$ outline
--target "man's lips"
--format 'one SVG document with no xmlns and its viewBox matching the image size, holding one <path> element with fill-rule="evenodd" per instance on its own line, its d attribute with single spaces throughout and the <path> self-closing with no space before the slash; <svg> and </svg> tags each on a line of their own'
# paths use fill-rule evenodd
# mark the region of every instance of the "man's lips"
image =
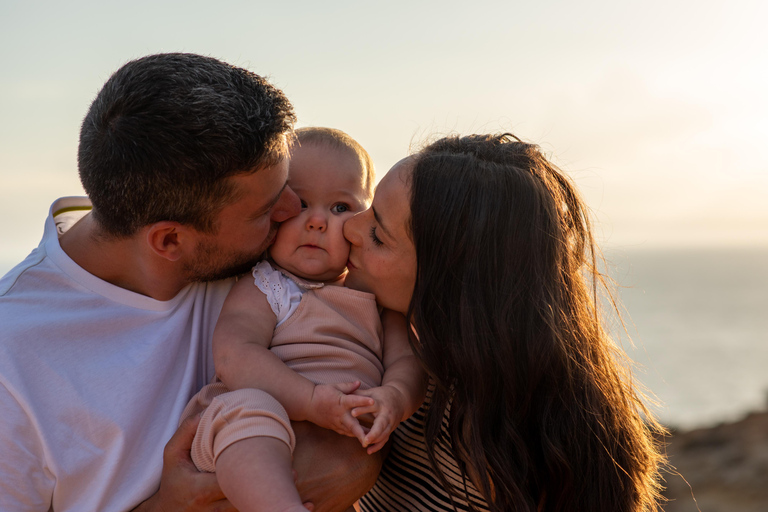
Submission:
<svg viewBox="0 0 768 512">
<path fill-rule="evenodd" d="M 356 269 L 357 268 L 349 259 L 346 264 L 348 270 Z"/>
</svg>

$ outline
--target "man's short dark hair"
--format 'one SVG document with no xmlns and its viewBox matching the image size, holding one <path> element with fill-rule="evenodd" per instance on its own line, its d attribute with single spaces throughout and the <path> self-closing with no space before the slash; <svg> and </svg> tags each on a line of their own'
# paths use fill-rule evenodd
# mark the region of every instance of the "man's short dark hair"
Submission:
<svg viewBox="0 0 768 512">
<path fill-rule="evenodd" d="M 81 181 L 93 204 L 93 216 L 107 236 L 129 237 L 142 227 L 159 221 L 168 220 L 190 225 L 203 232 L 216 232 L 215 218 L 219 210 L 234 199 L 234 190 L 227 177 L 253 172 L 274 165 L 286 156 L 295 118 L 292 106 L 283 93 L 257 74 L 212 58 L 193 54 L 170 53 L 144 57 L 127 63 L 111 76 L 93 102 L 82 124 L 78 160 Z"/>
</svg>

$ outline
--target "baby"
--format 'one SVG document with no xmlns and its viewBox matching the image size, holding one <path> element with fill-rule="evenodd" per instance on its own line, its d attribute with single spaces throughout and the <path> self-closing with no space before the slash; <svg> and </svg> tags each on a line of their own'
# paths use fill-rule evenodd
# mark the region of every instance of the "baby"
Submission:
<svg viewBox="0 0 768 512">
<path fill-rule="evenodd" d="M 326 128 L 297 129 L 298 142 L 291 153 L 289 185 L 301 199 L 301 213 L 281 224 L 270 252 L 271 261 L 262 261 L 253 269 L 252 277 L 238 280 L 226 300 L 214 333 L 213 348 L 217 379 L 192 399 L 182 417 L 204 410 L 191 455 L 199 470 L 216 472 L 222 491 L 240 512 L 268 510 L 305 511 L 292 479 L 291 457 L 296 441 L 289 422 L 307 420 L 347 436 L 357 437 L 370 455 L 384 446 L 391 432 L 418 408 L 424 396 L 424 376 L 408 342 L 407 325 L 402 315 L 387 310 L 380 314 L 372 294 L 344 287 L 349 246 L 342 233 L 344 221 L 368 207 L 373 197 L 373 165 L 366 151 L 344 132 Z"/>
</svg>

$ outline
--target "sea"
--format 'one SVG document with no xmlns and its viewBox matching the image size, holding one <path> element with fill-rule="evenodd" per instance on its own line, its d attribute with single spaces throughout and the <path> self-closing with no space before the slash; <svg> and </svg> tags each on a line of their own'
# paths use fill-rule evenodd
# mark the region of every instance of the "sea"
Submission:
<svg viewBox="0 0 768 512">
<path fill-rule="evenodd" d="M 604 250 L 607 274 L 614 283 L 613 290 L 620 302 L 624 328 L 616 315 L 605 318 L 610 330 L 632 361 L 633 377 L 647 392 L 651 409 L 664 424 L 674 428 L 689 429 L 737 420 L 752 411 L 766 411 L 768 402 L 768 247 L 748 248 L 644 249 L 611 248 Z M 0 276 L 17 262 L 0 261 Z"/>
<path fill-rule="evenodd" d="M 738 420 L 750 412 L 766 410 L 768 402 L 768 247 L 747 248 L 648 249 L 640 250 L 616 249 L 604 251 L 609 276 L 616 282 L 614 290 L 620 301 L 625 330 L 615 318 L 609 323 L 616 338 L 633 361 L 635 379 L 644 386 L 651 397 L 651 409 L 663 423 L 673 428 L 690 429 Z"/>
</svg>

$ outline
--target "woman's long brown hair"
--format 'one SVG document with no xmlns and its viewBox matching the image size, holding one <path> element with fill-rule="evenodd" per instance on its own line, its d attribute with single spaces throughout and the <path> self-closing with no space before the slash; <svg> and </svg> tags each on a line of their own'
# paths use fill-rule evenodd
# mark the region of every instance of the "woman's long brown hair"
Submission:
<svg viewBox="0 0 768 512">
<path fill-rule="evenodd" d="M 436 386 L 426 420 L 427 447 L 433 466 L 449 492 L 458 494 L 441 474 L 435 457 L 445 411 L 450 407 L 450 444 L 465 478 L 475 483 L 494 511 L 526 511 L 633 512 L 659 510 L 659 467 L 663 460 L 653 434 L 661 429 L 646 409 L 630 379 L 622 354 L 603 328 L 598 310 L 597 287 L 603 281 L 595 263 L 595 247 L 586 208 L 569 179 L 545 158 L 537 146 L 522 142 L 511 134 L 443 138 L 417 153 L 411 179 L 411 232 L 417 252 L 417 277 L 409 314 L 419 336 L 412 345 Z"/>
</svg>

